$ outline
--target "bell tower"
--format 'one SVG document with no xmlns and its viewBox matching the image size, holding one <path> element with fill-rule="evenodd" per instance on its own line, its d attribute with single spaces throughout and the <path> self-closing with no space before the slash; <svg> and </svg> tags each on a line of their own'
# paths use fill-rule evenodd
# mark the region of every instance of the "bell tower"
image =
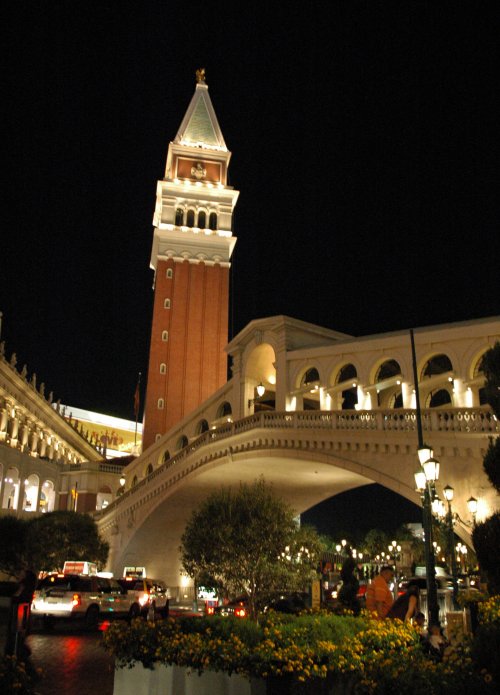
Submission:
<svg viewBox="0 0 500 695">
<path fill-rule="evenodd" d="M 169 144 L 165 175 L 157 184 L 153 242 L 150 265 L 154 272 L 154 300 L 143 432 L 143 451 L 147 448 L 224 384 L 227 379 L 227 358 L 224 351 L 228 338 L 229 284 L 230 259 L 237 239 L 232 235 L 232 219 L 239 192 L 227 185 L 227 171 L 231 155 L 226 146 L 209 96 L 204 70 L 198 70 L 196 89 L 174 141 Z"/>
</svg>

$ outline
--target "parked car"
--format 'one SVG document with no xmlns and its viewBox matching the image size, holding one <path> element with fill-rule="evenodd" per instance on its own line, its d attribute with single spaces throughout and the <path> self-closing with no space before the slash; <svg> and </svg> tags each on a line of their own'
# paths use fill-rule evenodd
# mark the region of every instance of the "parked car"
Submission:
<svg viewBox="0 0 500 695">
<path fill-rule="evenodd" d="M 150 610 L 164 617 L 168 616 L 169 612 L 169 596 L 166 584 L 161 580 L 149 578 L 126 577 L 116 580 L 120 586 L 132 600 L 133 610 L 135 617 L 140 615 L 147 616 Z"/>
<path fill-rule="evenodd" d="M 406 591 L 409 584 L 417 585 L 420 590 L 427 590 L 427 578 L 424 576 L 414 576 L 399 582 L 398 587 L 398 594 L 402 594 Z M 451 577 L 447 576 L 436 576 L 436 586 L 438 590 L 445 591 L 453 591 L 453 582 Z"/>
<path fill-rule="evenodd" d="M 53 626 L 54 622 L 61 620 L 80 620 L 89 628 L 96 627 L 100 618 L 132 618 L 134 612 L 133 603 L 117 582 L 112 579 L 95 576 L 67 574 L 50 574 L 39 582 L 33 596 L 31 612 L 33 616 L 42 618 L 43 623 L 46 628 Z"/>
<path fill-rule="evenodd" d="M 263 613 L 272 610 L 283 613 L 296 614 L 305 609 L 310 605 L 310 601 L 309 594 L 302 592 L 290 592 L 288 593 L 278 594 L 269 601 L 263 608 Z M 226 616 L 231 615 L 242 618 L 248 617 L 248 598 L 245 596 L 241 596 L 221 606 L 215 607 L 214 614 Z"/>
</svg>

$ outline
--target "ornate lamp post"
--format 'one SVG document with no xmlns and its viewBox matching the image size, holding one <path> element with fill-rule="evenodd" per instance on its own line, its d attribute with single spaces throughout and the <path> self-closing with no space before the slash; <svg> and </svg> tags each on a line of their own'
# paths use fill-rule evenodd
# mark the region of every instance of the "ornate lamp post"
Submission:
<svg viewBox="0 0 500 695">
<path fill-rule="evenodd" d="M 432 488 L 439 476 L 439 464 L 432 456 L 432 449 L 424 443 L 420 404 L 418 378 L 414 334 L 413 330 L 410 330 L 411 347 L 415 394 L 416 418 L 418 441 L 418 454 L 420 469 L 415 475 L 416 486 L 422 495 L 424 540 L 426 573 L 428 612 L 429 624 L 439 624 L 439 609 L 437 597 L 437 589 L 435 576 L 435 561 L 432 544 L 432 512 L 431 508 L 432 496 Z"/>
<path fill-rule="evenodd" d="M 458 597 L 458 577 L 456 556 L 455 551 L 455 547 L 453 525 L 453 518 L 451 502 L 452 502 L 454 495 L 454 488 L 448 485 L 443 488 L 443 493 L 448 505 L 448 509 L 447 518 L 449 552 L 451 560 L 452 579 L 453 585 L 453 600 L 454 608 L 457 609 L 458 605 L 457 599 Z"/>
</svg>

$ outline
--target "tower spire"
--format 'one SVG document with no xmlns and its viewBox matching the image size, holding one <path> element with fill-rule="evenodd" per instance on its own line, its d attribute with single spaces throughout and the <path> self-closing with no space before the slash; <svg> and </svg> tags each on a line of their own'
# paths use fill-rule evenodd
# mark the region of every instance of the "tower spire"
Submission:
<svg viewBox="0 0 500 695">
<path fill-rule="evenodd" d="M 153 222 L 154 232 L 150 266 L 155 271 L 154 302 L 147 388 L 144 414 L 143 449 L 147 448 L 224 384 L 227 378 L 227 361 L 224 349 L 228 339 L 229 274 L 230 260 L 236 240 L 232 233 L 233 212 L 239 193 L 227 184 L 227 171 L 231 154 L 227 148 L 208 91 L 204 68 L 196 71 L 197 81 L 195 91 L 174 140 L 169 145 L 164 179 L 158 181 L 156 203 Z"/>
</svg>

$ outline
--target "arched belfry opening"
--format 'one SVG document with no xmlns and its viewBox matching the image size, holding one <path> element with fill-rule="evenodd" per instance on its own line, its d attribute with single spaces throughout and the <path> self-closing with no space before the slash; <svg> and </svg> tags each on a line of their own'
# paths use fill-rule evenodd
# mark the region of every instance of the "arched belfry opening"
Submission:
<svg viewBox="0 0 500 695">
<path fill-rule="evenodd" d="M 273 347 L 267 343 L 262 343 L 254 348 L 246 361 L 245 368 L 245 413 L 250 414 L 265 411 L 275 410 L 276 404 L 276 384 L 275 353 Z"/>
</svg>

